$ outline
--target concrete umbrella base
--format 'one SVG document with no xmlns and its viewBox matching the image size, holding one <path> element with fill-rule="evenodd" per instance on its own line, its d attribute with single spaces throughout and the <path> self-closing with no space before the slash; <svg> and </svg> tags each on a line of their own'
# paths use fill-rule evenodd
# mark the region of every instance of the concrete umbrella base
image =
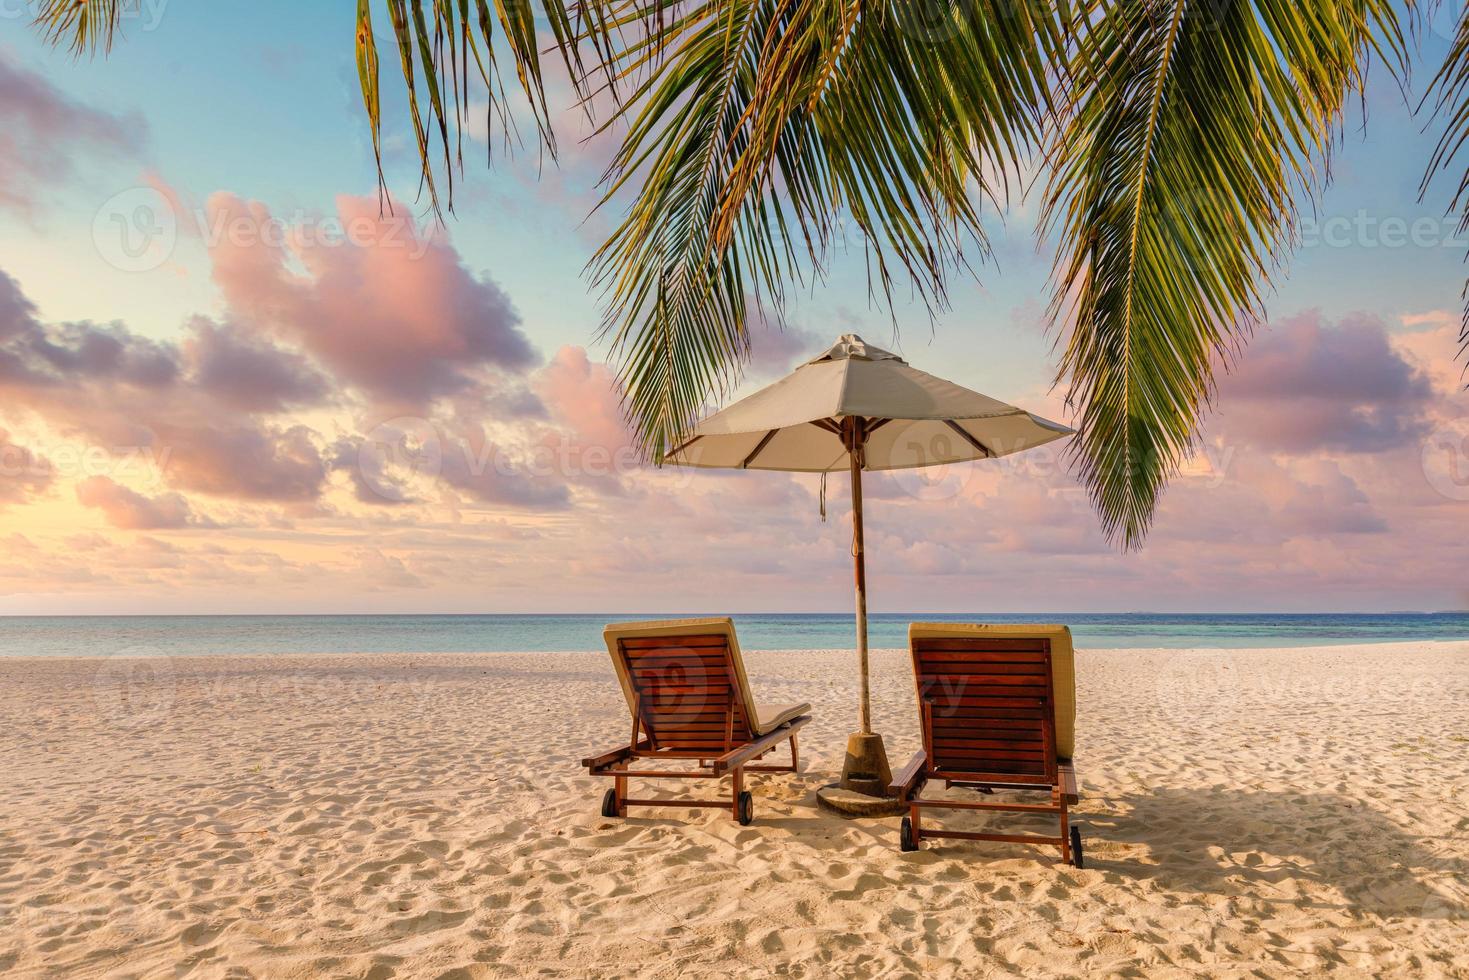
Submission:
<svg viewBox="0 0 1469 980">
<path fill-rule="evenodd" d="M 881 735 L 873 733 L 855 733 L 849 736 L 841 782 L 818 789 L 818 801 L 823 808 L 847 817 L 895 816 L 906 811 L 906 805 L 888 793 L 892 777 Z"/>
</svg>

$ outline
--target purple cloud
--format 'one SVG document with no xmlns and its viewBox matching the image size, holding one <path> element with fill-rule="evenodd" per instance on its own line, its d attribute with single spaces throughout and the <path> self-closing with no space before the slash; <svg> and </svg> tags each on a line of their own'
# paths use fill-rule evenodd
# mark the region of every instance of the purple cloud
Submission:
<svg viewBox="0 0 1469 980">
<path fill-rule="evenodd" d="M 330 381 L 299 353 L 283 349 L 269 341 L 245 336 L 234 326 L 220 324 L 200 315 L 191 321 L 192 337 L 183 342 L 182 352 L 195 383 L 212 392 L 221 400 L 244 411 L 274 413 L 290 408 L 320 402 L 331 390 Z"/>
<path fill-rule="evenodd" d="M 1401 356 L 1389 342 L 1386 326 L 1380 319 L 1358 316 L 1330 325 L 1317 313 L 1308 313 L 1274 326 L 1254 338 L 1236 371 L 1221 382 L 1216 424 L 1224 436 L 1269 450 L 1297 454 L 1329 450 L 1357 453 L 1378 453 L 1402 447 L 1422 438 L 1433 393 L 1430 379 Z"/>
<path fill-rule="evenodd" d="M 100 155 L 129 153 L 140 145 L 145 131 L 141 119 L 119 117 L 73 101 L 40 75 L 25 69 L 0 49 L 0 119 L 6 120 L 0 131 L 0 207 L 28 216 L 33 212 L 40 190 L 68 179 L 77 160 Z"/>
<path fill-rule="evenodd" d="M 0 413 L 34 412 L 66 432 L 78 434 L 111 451 L 146 449 L 174 487 L 254 500 L 299 501 L 315 499 L 325 485 L 326 467 L 308 428 L 271 426 L 241 410 L 248 404 L 279 407 L 286 395 L 307 395 L 315 388 L 303 359 L 249 339 L 234 344 L 211 324 L 195 321 L 193 341 L 186 354 L 177 344 L 140 337 L 121 324 L 42 324 L 12 278 L 0 275 Z M 220 364 L 246 364 L 250 369 L 223 382 L 218 389 Z"/>
</svg>

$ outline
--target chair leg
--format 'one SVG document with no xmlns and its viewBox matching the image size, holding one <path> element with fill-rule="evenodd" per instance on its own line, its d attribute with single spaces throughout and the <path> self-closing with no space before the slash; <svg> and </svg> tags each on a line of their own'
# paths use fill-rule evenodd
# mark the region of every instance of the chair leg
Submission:
<svg viewBox="0 0 1469 980">
<path fill-rule="evenodd" d="M 614 800 L 618 817 L 625 818 L 627 814 L 627 776 L 614 776 Z"/>
<path fill-rule="evenodd" d="M 732 814 L 737 823 L 740 817 L 740 797 L 743 790 L 743 767 L 737 767 L 732 772 Z"/>
<path fill-rule="evenodd" d="M 798 737 L 798 733 L 792 732 L 790 739 L 790 743 L 792 766 L 792 772 L 799 772 Z"/>
<path fill-rule="evenodd" d="M 910 800 L 910 820 L 913 844 L 916 846 L 920 844 L 922 839 L 920 820 L 920 808 L 917 802 Z M 918 795 L 915 792 L 914 797 Z"/>
<path fill-rule="evenodd" d="M 1063 862 L 1069 865 L 1073 859 L 1071 852 L 1068 806 L 1064 793 L 1058 789 L 1053 789 L 1052 799 L 1059 807 L 1060 836 L 1062 841 L 1061 847 Z"/>
</svg>

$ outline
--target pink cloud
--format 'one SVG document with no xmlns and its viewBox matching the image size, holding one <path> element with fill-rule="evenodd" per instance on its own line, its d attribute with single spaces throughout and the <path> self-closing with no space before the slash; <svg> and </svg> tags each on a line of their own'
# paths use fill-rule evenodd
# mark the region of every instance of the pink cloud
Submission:
<svg viewBox="0 0 1469 980">
<path fill-rule="evenodd" d="M 151 498 L 119 484 L 107 477 L 99 475 L 80 481 L 76 487 L 77 500 L 85 506 L 101 510 L 110 526 L 128 530 L 147 530 L 216 527 L 215 523 L 196 514 L 186 499 L 178 493 L 165 493 Z"/>
<path fill-rule="evenodd" d="M 264 205 L 221 193 L 208 199 L 209 222 L 216 238 L 211 247 L 214 278 L 233 317 L 254 330 L 300 346 L 340 380 L 378 398 L 419 406 L 483 383 L 486 371 L 520 372 L 534 364 L 538 356 L 520 328 L 520 319 L 507 295 L 494 282 L 470 271 L 449 243 L 420 232 L 401 203 L 394 214 L 380 214 L 377 199 L 338 197 L 339 231 L 326 222 L 284 230 Z"/>
<path fill-rule="evenodd" d="M 166 477 L 172 485 L 218 496 L 260 501 L 303 502 L 314 500 L 322 493 L 328 468 L 309 428 L 301 424 L 283 427 L 245 424 L 237 425 L 224 424 L 215 426 L 159 427 L 158 444 L 167 455 Z"/>
<path fill-rule="evenodd" d="M 568 346 L 560 349 L 536 376 L 533 386 L 554 419 L 569 429 L 582 444 L 617 450 L 631 445 L 631 435 L 623 421 L 623 411 L 614 373 L 604 364 L 592 362 L 584 348 Z"/>
<path fill-rule="evenodd" d="M 457 427 L 443 426 L 440 431 L 441 461 L 437 479 L 476 502 L 547 511 L 562 511 L 572 504 L 566 485 L 571 470 L 555 454 L 527 453 L 522 449 L 499 444 L 477 424 L 461 424 Z"/>
</svg>

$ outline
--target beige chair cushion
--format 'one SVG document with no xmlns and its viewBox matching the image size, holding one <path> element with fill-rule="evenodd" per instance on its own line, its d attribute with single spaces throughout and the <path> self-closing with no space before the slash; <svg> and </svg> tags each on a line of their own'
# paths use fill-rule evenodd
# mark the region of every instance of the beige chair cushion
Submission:
<svg viewBox="0 0 1469 980">
<path fill-rule="evenodd" d="M 792 703 L 756 707 L 758 718 L 759 734 L 764 734 L 811 711 L 811 705 L 807 703 Z"/>
<path fill-rule="evenodd" d="M 921 638 L 951 638 L 982 637 L 1000 639 L 1045 639 L 1050 641 L 1053 694 L 1056 717 L 1056 738 L 1058 757 L 1070 760 L 1074 755 L 1076 705 L 1073 643 L 1069 628 L 1063 625 L 1018 624 L 992 625 L 944 623 L 912 623 L 909 632 L 910 641 Z"/>
<path fill-rule="evenodd" d="M 623 639 L 703 635 L 720 636 L 726 640 L 733 665 L 739 695 L 757 735 L 762 735 L 810 710 L 809 704 L 780 705 L 762 709 L 756 704 L 750 690 L 732 620 L 727 617 L 635 622 L 610 624 L 604 628 L 604 639 L 630 711 L 636 711 L 633 690 L 624 659 L 618 645 Z"/>
</svg>

